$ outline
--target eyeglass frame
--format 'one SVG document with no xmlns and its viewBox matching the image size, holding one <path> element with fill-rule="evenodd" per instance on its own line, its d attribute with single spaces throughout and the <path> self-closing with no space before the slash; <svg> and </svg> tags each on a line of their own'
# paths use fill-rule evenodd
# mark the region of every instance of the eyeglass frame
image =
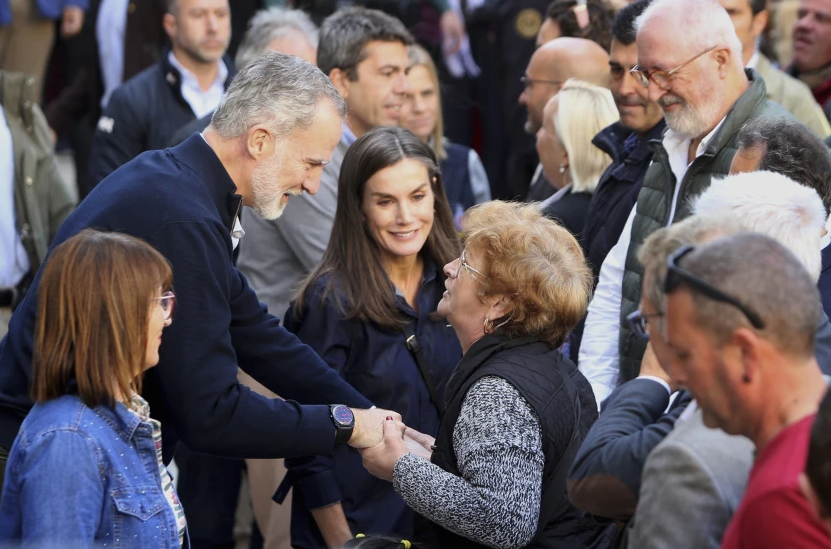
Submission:
<svg viewBox="0 0 831 549">
<path fill-rule="evenodd" d="M 672 88 L 671 77 L 679 70 L 695 61 L 704 55 L 716 49 L 718 46 L 714 45 L 681 64 L 669 71 L 655 70 L 657 71 L 647 72 L 641 69 L 639 65 L 635 65 L 629 72 L 643 87 L 648 89 L 650 81 L 655 83 L 661 89 L 669 92 Z M 667 81 L 666 86 L 662 85 L 654 79 L 654 75 L 663 75 Z"/>
<path fill-rule="evenodd" d="M 466 246 L 462 251 L 458 259 L 460 267 L 464 269 L 472 278 L 476 278 L 478 276 L 484 279 L 488 279 L 488 277 L 470 265 L 465 260 Z M 457 272 L 457 279 L 458 277 L 458 270 Z"/>
<path fill-rule="evenodd" d="M 694 290 L 707 297 L 716 301 L 732 305 L 742 312 L 753 327 L 759 330 L 765 329 L 765 323 L 757 313 L 734 298 L 728 295 L 708 282 L 680 267 L 677 262 L 697 248 L 693 245 L 685 245 L 671 254 L 667 260 L 667 273 L 664 283 L 664 291 L 667 296 L 672 293 L 683 283 L 690 289 Z"/>
<path fill-rule="evenodd" d="M 525 90 L 537 83 L 555 85 L 561 85 L 564 83 L 561 81 L 545 80 L 537 79 L 533 79 L 523 75 L 520 79 L 521 84 L 522 84 Z"/>
<path fill-rule="evenodd" d="M 162 309 L 165 314 L 165 320 L 172 318 L 174 307 L 175 309 L 176 295 L 171 291 L 166 291 L 159 297 L 153 298 L 154 301 L 159 301 L 160 305 Z M 167 300 L 170 300 L 169 308 L 164 307 Z"/>
<path fill-rule="evenodd" d="M 640 309 L 638 309 L 627 316 L 626 319 L 630 329 L 635 335 L 642 339 L 649 339 L 650 335 L 646 327 L 646 320 L 652 317 L 663 317 L 664 313 L 659 311 L 654 313 L 644 314 Z"/>
</svg>

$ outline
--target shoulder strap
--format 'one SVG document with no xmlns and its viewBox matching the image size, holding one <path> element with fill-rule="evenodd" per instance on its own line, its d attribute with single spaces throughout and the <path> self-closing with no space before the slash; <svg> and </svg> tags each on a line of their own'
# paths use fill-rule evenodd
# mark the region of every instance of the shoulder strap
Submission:
<svg viewBox="0 0 831 549">
<path fill-rule="evenodd" d="M 412 324 L 408 323 L 404 328 L 405 342 L 407 348 L 414 358 L 427 388 L 431 400 L 436 409 L 441 417 L 442 410 L 436 389 L 429 371 L 427 367 L 423 352 L 413 329 Z"/>
<path fill-rule="evenodd" d="M 544 534 L 545 527 L 552 518 L 560 500 L 566 492 L 566 478 L 571 466 L 575 459 L 582 441 L 580 434 L 581 407 L 577 388 L 568 372 L 563 372 L 564 390 L 572 401 L 574 411 L 575 423 L 570 441 L 558 464 L 551 473 L 552 482 L 543 482 L 543 487 L 548 486 L 548 490 L 543 494 L 543 498 L 540 503 L 540 514 L 537 532 L 530 546 L 539 541 Z"/>
</svg>

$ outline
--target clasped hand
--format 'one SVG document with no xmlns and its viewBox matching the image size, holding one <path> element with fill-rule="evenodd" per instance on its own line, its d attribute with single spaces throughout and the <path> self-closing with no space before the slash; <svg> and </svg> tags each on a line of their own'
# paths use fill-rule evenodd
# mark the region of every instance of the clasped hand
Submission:
<svg viewBox="0 0 831 549">
<path fill-rule="evenodd" d="M 429 460 L 432 454 L 432 447 L 435 442 L 434 438 L 407 427 L 398 419 L 388 416 L 383 423 L 383 440 L 377 445 L 360 450 L 364 467 L 374 476 L 389 481 L 393 481 L 393 473 L 396 463 L 406 454 L 410 453 Z"/>
</svg>

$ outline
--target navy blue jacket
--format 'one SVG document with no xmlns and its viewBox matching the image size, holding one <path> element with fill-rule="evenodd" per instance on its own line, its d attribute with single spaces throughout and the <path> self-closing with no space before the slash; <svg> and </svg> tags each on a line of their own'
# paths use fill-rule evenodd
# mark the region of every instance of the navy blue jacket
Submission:
<svg viewBox="0 0 831 549">
<path fill-rule="evenodd" d="M 44 19 L 52 20 L 59 19 L 62 15 L 63 9 L 68 6 L 78 6 L 84 10 L 88 10 L 89 0 L 36 0 L 39 14 Z M 10 0 L 0 0 L 0 26 L 5 26 L 12 23 L 12 14 L 10 4 Z"/>
<path fill-rule="evenodd" d="M 652 149 L 646 144 L 653 139 L 660 139 L 666 123 L 662 120 L 641 139 L 630 153 L 626 154 L 624 145 L 633 132 L 617 122 L 601 131 L 592 141 L 593 145 L 612 157 L 613 161 L 604 173 L 594 193 L 589 209 L 581 243 L 587 258 L 591 265 L 596 281 L 599 274 L 601 265 L 612 248 L 618 242 L 624 226 L 636 202 L 644 177 L 653 155 Z"/>
<path fill-rule="evenodd" d="M 569 497 L 577 508 L 595 515 L 618 520 L 628 520 L 634 513 L 640 489 L 643 466 L 649 454 L 670 432 L 681 413 L 692 399 L 688 392 L 683 391 L 677 395 L 668 413 L 664 413 L 670 403 L 670 395 L 665 387 L 653 380 L 633 379 L 615 389 L 603 405 L 603 410 L 586 437 L 570 470 L 567 481 Z"/>
<path fill-rule="evenodd" d="M 114 91 L 104 111 L 93 136 L 91 157 L 87 184 L 92 188 L 119 167 L 145 151 L 166 148 L 177 131 L 196 118 L 190 106 L 181 94 L 181 74 L 168 60 L 168 51 L 164 51 L 159 62 L 142 71 Z M 225 83 L 226 90 L 235 75 L 234 63 L 227 56 L 223 60 L 229 70 Z"/>
<path fill-rule="evenodd" d="M 470 148 L 446 141 L 445 146 L 447 157 L 440 162 L 443 183 L 451 209 L 455 217 L 460 212 L 464 212 L 475 204 L 475 201 L 470 179 L 469 158 Z"/>
<path fill-rule="evenodd" d="M 416 361 L 406 346 L 404 333 L 382 328 L 373 323 L 345 319 L 332 298 L 320 301 L 327 276 L 322 278 L 306 293 L 302 318 L 297 318 L 290 307 L 284 316 L 285 326 L 319 353 L 330 367 L 376 405 L 401 413 L 404 423 L 422 432 L 436 436 L 440 421 L 439 411 L 432 402 Z M 391 483 L 375 478 L 364 469 L 359 452 L 348 447 L 337 447 L 331 455 L 310 458 L 285 460 L 289 473 L 277 497 L 279 501 L 289 484 L 293 485 L 291 540 L 295 548 L 326 549 L 325 543 L 309 510 L 340 502 L 353 533 L 394 534 L 413 541 L 415 514 L 395 492 Z M 428 317 L 435 310 L 444 290 L 444 277 L 434 261 L 425 258 L 423 281 L 417 297 L 418 314 L 398 295 L 398 306 L 402 315 L 411 320 L 439 399 L 443 403 L 445 385 L 463 353 L 454 330 L 443 321 L 434 321 Z"/>
<path fill-rule="evenodd" d="M 341 379 L 308 347 L 279 325 L 279 318 L 269 315 L 241 273 L 233 266 L 230 231 L 241 200 L 221 161 L 198 133 L 176 148 L 144 153 L 112 174 L 95 188 L 59 229 L 52 246 L 56 246 L 87 227 L 123 232 L 146 240 L 167 258 L 173 268 L 177 305 L 173 324 L 165 330 L 159 364 L 146 373 L 143 390 L 155 417 L 163 424 L 165 462 L 170 461 L 178 438 L 194 451 L 239 458 L 271 458 L 327 453 L 333 449 L 335 431 L 326 404 L 342 403 L 355 407 L 369 407 L 370 403 Z M 9 448 L 31 406 L 29 388 L 39 272 L 31 289 L 10 322 L 9 333 L 0 344 L 0 446 Z M 237 382 L 237 365 L 269 389 L 289 399 L 319 405 L 303 407 L 296 402 L 264 398 Z"/>
<path fill-rule="evenodd" d="M 831 316 L 831 244 L 822 249 L 822 268 L 818 284 L 818 288 L 820 292 L 823 308 L 826 314 L 827 315 Z"/>
</svg>

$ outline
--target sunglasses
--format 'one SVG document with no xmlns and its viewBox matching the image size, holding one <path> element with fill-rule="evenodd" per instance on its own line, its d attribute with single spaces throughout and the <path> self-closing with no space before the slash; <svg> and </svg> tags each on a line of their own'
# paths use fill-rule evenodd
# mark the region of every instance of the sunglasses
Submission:
<svg viewBox="0 0 831 549">
<path fill-rule="evenodd" d="M 649 333 L 647 327 L 647 320 L 654 317 L 656 318 L 664 316 L 662 312 L 658 312 L 645 314 L 639 309 L 625 317 L 631 330 L 636 336 L 642 339 L 649 339 Z"/>
<path fill-rule="evenodd" d="M 159 301 L 164 314 L 165 321 L 166 320 L 170 319 L 173 313 L 174 308 L 175 304 L 175 294 L 171 291 L 166 291 L 159 297 L 152 299 Z"/>
<path fill-rule="evenodd" d="M 761 330 L 765 328 L 765 324 L 757 313 L 740 302 L 709 283 L 682 268 L 678 264 L 683 257 L 695 250 L 695 245 L 686 245 L 670 255 L 667 261 L 668 270 L 664 286 L 664 290 L 667 296 L 683 284 L 711 299 L 734 306 L 743 313 L 754 328 Z"/>
<path fill-rule="evenodd" d="M 671 76 L 681 69 L 717 47 L 713 46 L 697 55 L 673 69 L 669 71 L 659 71 L 647 72 L 643 70 L 637 65 L 629 71 L 644 88 L 648 88 L 650 80 L 656 84 L 661 90 L 668 91 L 672 89 Z"/>
</svg>

